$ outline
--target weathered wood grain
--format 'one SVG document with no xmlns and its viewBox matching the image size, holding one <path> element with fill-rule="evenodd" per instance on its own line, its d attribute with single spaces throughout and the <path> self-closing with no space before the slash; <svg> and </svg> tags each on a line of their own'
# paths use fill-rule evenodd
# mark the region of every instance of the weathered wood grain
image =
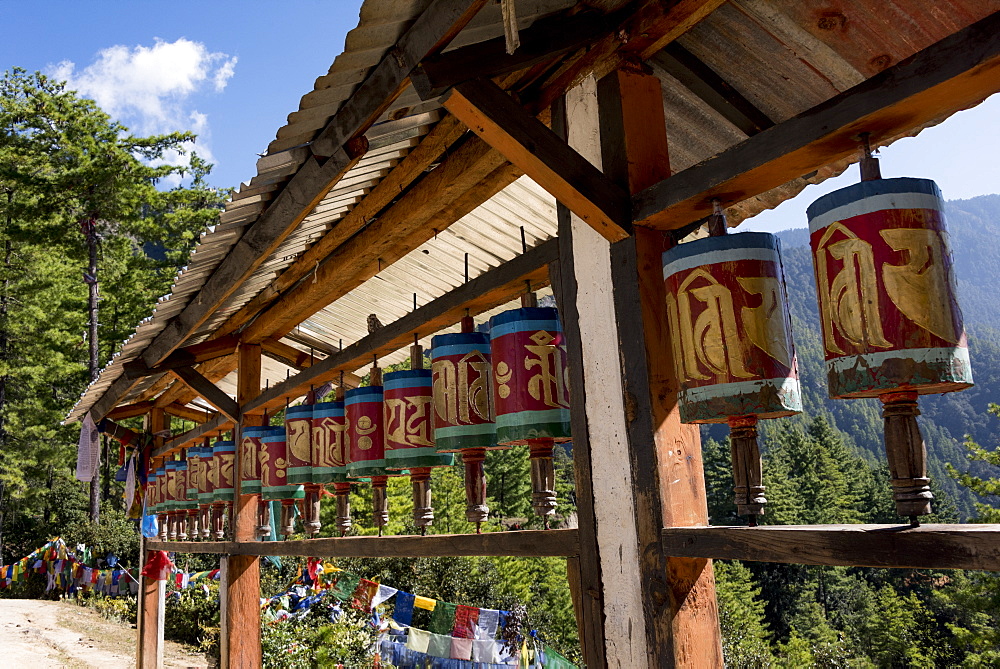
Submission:
<svg viewBox="0 0 1000 669">
<path fill-rule="evenodd" d="M 857 152 L 859 133 L 868 132 L 874 144 L 973 105 L 1000 90 L 1000 11 L 925 49 L 810 110 L 770 128 L 717 155 L 645 189 L 632 199 L 635 223 L 662 229 L 674 229 L 710 214 L 713 197 L 728 205 L 753 197 Z"/>
<path fill-rule="evenodd" d="M 891 568 L 1000 570 L 1000 525 L 975 525 L 927 524 L 914 528 L 907 525 L 839 525 L 793 526 L 663 528 L 662 535 L 664 550 L 668 555 L 677 556 L 815 565 L 884 567 Z"/>
<path fill-rule="evenodd" d="M 231 420 L 235 421 L 239 420 L 239 406 L 236 401 L 192 367 L 182 367 L 171 371 L 179 380 L 225 415 Z"/>
</svg>

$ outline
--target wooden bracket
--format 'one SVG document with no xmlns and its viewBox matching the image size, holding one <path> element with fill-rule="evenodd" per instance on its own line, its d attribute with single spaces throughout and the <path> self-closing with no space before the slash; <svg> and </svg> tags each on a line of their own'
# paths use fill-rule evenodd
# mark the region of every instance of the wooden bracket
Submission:
<svg viewBox="0 0 1000 669">
<path fill-rule="evenodd" d="M 220 389 L 213 383 L 192 367 L 182 367 L 170 371 L 177 379 L 199 395 L 231 420 L 238 423 L 240 413 L 238 402 Z"/>
<path fill-rule="evenodd" d="M 135 379 L 164 373 L 180 367 L 190 367 L 197 364 L 220 357 L 230 355 L 236 350 L 237 340 L 234 336 L 225 336 L 176 350 L 168 356 L 159 364 L 153 367 L 148 367 L 142 357 L 136 359 L 123 364 L 124 375 L 131 379 Z"/>
<path fill-rule="evenodd" d="M 493 82 L 479 79 L 455 85 L 442 99 L 442 104 L 481 138 L 611 242 L 627 238 L 632 230 L 629 199 L 626 191 L 607 179 L 601 171 L 578 153 L 541 122 L 524 109 Z"/>
</svg>

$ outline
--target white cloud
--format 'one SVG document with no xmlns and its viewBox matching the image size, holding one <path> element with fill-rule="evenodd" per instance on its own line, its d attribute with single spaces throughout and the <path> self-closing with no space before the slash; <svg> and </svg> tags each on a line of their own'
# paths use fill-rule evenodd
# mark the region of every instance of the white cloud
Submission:
<svg viewBox="0 0 1000 669">
<path fill-rule="evenodd" d="M 181 38 L 173 42 L 157 40 L 153 46 L 114 46 L 101 50 L 91 64 L 78 69 L 75 63 L 64 60 L 49 70 L 54 78 L 67 81 L 69 88 L 95 100 L 102 109 L 138 134 L 149 134 L 189 130 L 200 135 L 195 150 L 211 161 L 211 152 L 208 146 L 208 116 L 194 108 L 196 96 L 207 91 L 222 92 L 233 75 L 238 58 L 219 52 L 210 52 L 203 43 Z"/>
</svg>

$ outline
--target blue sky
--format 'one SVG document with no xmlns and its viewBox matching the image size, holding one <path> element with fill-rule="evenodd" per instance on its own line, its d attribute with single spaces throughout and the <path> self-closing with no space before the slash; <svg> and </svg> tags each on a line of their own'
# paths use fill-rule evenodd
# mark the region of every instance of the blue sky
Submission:
<svg viewBox="0 0 1000 669">
<path fill-rule="evenodd" d="M 210 182 L 220 187 L 233 186 L 255 175 L 255 162 L 317 77 L 324 74 L 343 48 L 345 33 L 356 25 L 361 0 L 289 0 L 284 2 L 154 1 L 35 1 L 0 0 L 0 10 L 17 20 L 6 22 L 0 38 L 0 68 L 19 66 L 68 78 L 72 86 L 93 97 L 119 120 L 140 134 L 192 129 L 200 134 L 197 150 L 216 163 Z M 918 176 L 936 179 L 947 199 L 962 199 L 1000 191 L 1000 130 L 1000 97 L 995 96 L 979 107 L 956 115 L 944 123 L 881 151 L 883 176 Z M 805 226 L 805 207 L 820 195 L 858 180 L 854 166 L 841 177 L 806 189 L 801 195 L 747 222 L 741 229 L 772 230 Z"/>
</svg>

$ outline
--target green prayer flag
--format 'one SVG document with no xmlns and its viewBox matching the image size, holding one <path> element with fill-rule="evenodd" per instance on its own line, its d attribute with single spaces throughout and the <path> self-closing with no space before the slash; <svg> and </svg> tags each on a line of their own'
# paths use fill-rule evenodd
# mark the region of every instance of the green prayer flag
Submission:
<svg viewBox="0 0 1000 669">
<path fill-rule="evenodd" d="M 429 627 L 429 631 L 435 634 L 447 635 L 450 636 L 454 627 L 457 605 L 442 601 L 438 601 L 431 615 Z"/>
<path fill-rule="evenodd" d="M 351 597 L 358 585 L 361 578 L 359 575 L 346 571 L 337 572 L 337 580 L 335 585 L 330 591 L 331 596 L 342 601 L 350 601 Z"/>
</svg>

